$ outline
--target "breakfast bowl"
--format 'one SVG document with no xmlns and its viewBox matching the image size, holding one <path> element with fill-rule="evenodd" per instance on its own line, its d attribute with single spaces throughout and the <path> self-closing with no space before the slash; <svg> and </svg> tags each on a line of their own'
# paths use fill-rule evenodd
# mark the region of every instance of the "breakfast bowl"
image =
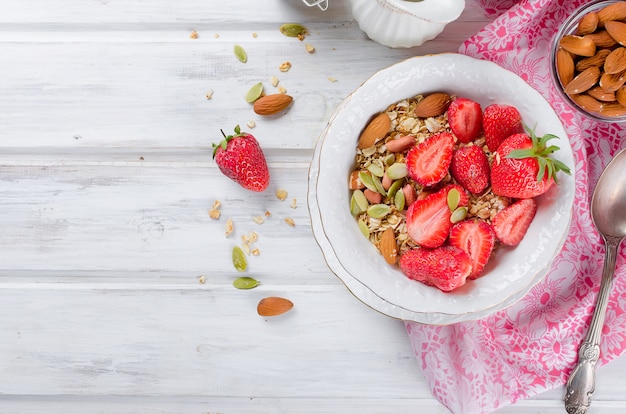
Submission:
<svg viewBox="0 0 626 414">
<path fill-rule="evenodd" d="M 626 122 L 626 46 L 626 22 L 626 1 L 608 0 L 596 0 L 585 4 L 576 10 L 563 24 L 553 38 L 551 49 L 551 71 L 554 84 L 561 98 L 580 114 L 593 120 L 612 123 Z"/>
<path fill-rule="evenodd" d="M 340 279 L 354 296 L 368 306 L 390 317 L 422 323 L 442 325 L 481 318 L 514 304 L 546 275 L 553 260 L 560 250 L 568 233 L 575 190 L 573 154 L 565 131 L 558 117 L 546 100 L 520 77 L 493 63 L 454 53 L 411 57 L 374 74 L 343 100 L 335 110 L 318 140 L 310 167 L 307 199 L 315 238 L 331 271 Z M 518 109 L 525 124 L 534 127 L 537 135 L 552 134 L 560 138 L 554 144 L 561 148 L 552 157 L 572 168 L 572 175 L 559 174 L 558 184 L 537 198 L 536 214 L 522 241 L 516 247 L 502 246 L 495 249 L 481 276 L 452 291 L 445 291 L 407 277 L 397 264 L 389 264 L 375 245 L 365 236 L 351 209 L 350 177 L 354 169 L 359 137 L 375 115 L 385 111 L 392 105 L 417 96 L 423 96 L 441 92 L 474 100 L 484 108 L 493 103 L 511 105 Z"/>
</svg>

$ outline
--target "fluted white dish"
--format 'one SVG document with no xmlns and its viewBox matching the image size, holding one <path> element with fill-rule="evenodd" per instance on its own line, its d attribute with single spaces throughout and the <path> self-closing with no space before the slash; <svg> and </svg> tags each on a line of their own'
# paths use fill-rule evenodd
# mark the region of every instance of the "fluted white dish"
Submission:
<svg viewBox="0 0 626 414">
<path fill-rule="evenodd" d="M 353 92 L 337 107 L 319 138 L 310 170 L 308 200 L 314 235 L 330 268 L 357 298 L 369 306 L 389 316 L 429 324 L 446 324 L 481 318 L 511 305 L 520 299 L 545 276 L 551 263 L 562 247 L 568 232 L 575 190 L 573 153 L 565 131 L 557 115 L 545 99 L 518 76 L 492 63 L 453 53 L 411 58 L 376 73 Z M 437 91 L 444 91 L 476 100 L 484 107 L 491 103 L 511 104 L 518 107 L 526 124 L 537 125 L 537 134 L 551 133 L 560 137 L 558 144 L 562 149 L 554 156 L 572 168 L 572 176 L 561 175 L 558 185 L 539 198 L 537 213 L 523 241 L 514 248 L 503 247 L 497 250 L 481 277 L 452 292 L 446 293 L 407 278 L 396 266 L 390 266 L 362 234 L 349 208 L 350 194 L 347 183 L 352 169 L 358 136 L 372 115 L 384 110 L 388 105 L 412 96 Z"/>
<path fill-rule="evenodd" d="M 395 48 L 405 48 L 418 46 L 429 40 L 433 39 L 442 32 L 447 24 L 457 19 L 465 8 L 465 0 L 425 0 L 418 2 L 403 0 L 349 0 L 353 16 L 357 21 L 361 30 L 365 32 L 371 39 L 383 45 Z"/>
</svg>

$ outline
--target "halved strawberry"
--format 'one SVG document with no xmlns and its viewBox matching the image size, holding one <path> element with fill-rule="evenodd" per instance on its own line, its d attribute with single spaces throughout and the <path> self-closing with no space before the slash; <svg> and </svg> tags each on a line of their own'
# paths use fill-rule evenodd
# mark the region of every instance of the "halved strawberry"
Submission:
<svg viewBox="0 0 626 414">
<path fill-rule="evenodd" d="M 536 213 L 537 207 L 536 201 L 531 198 L 529 199 L 522 199 L 506 207 L 496 214 L 492 222 L 492 227 L 497 238 L 502 243 L 509 246 L 515 246 L 520 243 L 527 231 Z"/>
<path fill-rule="evenodd" d="M 456 247 L 447 245 L 434 249 L 417 248 L 407 251 L 400 258 L 399 265 L 404 274 L 409 278 L 427 284 L 425 285 L 434 286 L 441 290 L 446 292 L 451 291 L 465 284 L 466 281 L 471 272 L 472 266 L 469 256 L 462 250 Z"/>
<path fill-rule="evenodd" d="M 450 173 L 463 187 L 472 193 L 479 194 L 488 187 L 490 178 L 490 166 L 486 155 L 480 147 L 475 145 L 458 148 L 454 151 L 450 166 Z"/>
<path fill-rule="evenodd" d="M 411 148 L 407 154 L 406 161 L 409 172 L 409 176 L 418 183 L 424 186 L 431 186 L 442 180 L 448 172 L 449 166 L 451 161 L 454 143 L 454 136 L 450 133 L 444 132 L 433 136 L 421 143 Z"/>
<path fill-rule="evenodd" d="M 451 228 L 449 238 L 449 244 L 459 248 L 466 252 L 470 258 L 472 263 L 472 270 L 469 276 L 470 279 L 475 279 L 480 276 L 493 251 L 496 238 L 492 227 L 487 223 L 481 220 L 474 220 L 470 219 L 457 223 Z"/>
<path fill-rule="evenodd" d="M 492 152 L 496 151 L 499 145 L 508 137 L 517 133 L 523 132 L 523 127 L 521 115 L 517 109 L 511 105 L 497 104 L 491 104 L 485 108 L 483 115 L 483 128 L 486 142 L 488 149 Z"/>
<path fill-rule="evenodd" d="M 430 248 L 434 248 L 442 245 L 448 237 L 451 226 L 451 211 L 448 205 L 448 192 L 455 187 L 460 193 L 460 198 L 459 205 L 467 205 L 469 198 L 463 189 L 457 185 L 449 185 L 440 190 L 412 203 L 409 207 L 406 214 L 406 231 L 410 238 L 421 246 Z"/>
<path fill-rule="evenodd" d="M 461 143 L 468 143 L 476 139 L 482 130 L 482 122 L 483 116 L 480 104 L 467 98 L 459 97 L 451 103 L 447 111 L 448 120 L 451 130 Z"/>
</svg>

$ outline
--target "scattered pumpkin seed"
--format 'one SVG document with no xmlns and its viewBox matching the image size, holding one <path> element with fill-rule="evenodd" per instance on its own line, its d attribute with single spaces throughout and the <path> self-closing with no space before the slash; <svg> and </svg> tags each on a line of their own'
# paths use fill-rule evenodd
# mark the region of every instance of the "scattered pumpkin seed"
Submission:
<svg viewBox="0 0 626 414">
<path fill-rule="evenodd" d="M 353 191 L 353 197 L 355 200 L 360 209 L 360 212 L 365 211 L 369 205 L 368 201 L 364 194 L 361 190 L 358 189 Z"/>
<path fill-rule="evenodd" d="M 370 235 L 370 231 L 368 226 L 363 218 L 360 218 L 358 221 L 358 226 L 360 230 L 365 237 L 369 239 Z"/>
<path fill-rule="evenodd" d="M 357 203 L 355 198 L 353 193 L 353 195 L 350 200 L 350 211 L 353 216 L 356 216 L 361 213 L 361 210 Z"/>
<path fill-rule="evenodd" d="M 239 277 L 233 281 L 233 286 L 238 289 L 242 289 L 246 290 L 248 289 L 252 289 L 256 287 L 260 284 L 260 282 L 250 277 Z"/>
<path fill-rule="evenodd" d="M 237 58 L 240 62 L 245 63 L 247 62 L 247 54 L 243 47 L 239 45 L 235 45 L 234 48 L 234 53 Z"/>
<path fill-rule="evenodd" d="M 394 181 L 387 191 L 387 196 L 391 199 L 395 196 L 396 192 L 400 189 L 404 181 L 403 179 L 399 179 Z"/>
<path fill-rule="evenodd" d="M 395 180 L 403 178 L 407 176 L 408 174 L 408 168 L 406 164 L 407 163 L 403 163 L 399 162 L 395 163 L 388 167 L 386 172 L 388 177 L 393 180 Z M 449 193 L 448 196 L 449 198 Z"/>
<path fill-rule="evenodd" d="M 452 212 L 452 213 L 450 221 L 453 223 L 456 223 L 461 221 L 464 220 L 467 215 L 468 210 L 466 206 L 462 206 L 457 208 Z"/>
<path fill-rule="evenodd" d="M 252 103 L 256 101 L 263 94 L 263 90 L 264 90 L 262 82 L 258 82 L 250 88 L 246 94 L 245 98 L 248 103 Z"/>
<path fill-rule="evenodd" d="M 295 23 L 286 23 L 281 25 L 279 29 L 282 34 L 289 37 L 297 37 L 305 35 L 307 33 L 307 29 L 303 26 L 299 24 Z"/>
<path fill-rule="evenodd" d="M 384 196 L 388 195 L 387 194 L 386 190 L 385 190 L 379 177 L 375 175 L 372 175 L 371 177 L 374 184 L 376 188 L 376 191 Z"/>
<path fill-rule="evenodd" d="M 384 171 L 383 167 L 377 164 L 370 164 L 367 168 L 367 170 L 371 172 L 373 176 L 381 177 L 384 175 Z"/>
<path fill-rule="evenodd" d="M 366 188 L 370 189 L 372 191 L 377 192 L 378 190 L 373 180 L 372 175 L 364 171 L 360 171 L 358 174 L 359 178 L 360 181 L 364 184 Z"/>
<path fill-rule="evenodd" d="M 448 192 L 447 197 L 447 203 L 450 210 L 451 211 L 455 211 L 457 208 L 460 202 L 460 195 L 459 191 L 455 188 L 453 188 Z"/>
<path fill-rule="evenodd" d="M 394 200 L 394 204 L 397 210 L 400 211 L 404 210 L 405 204 L 405 199 L 404 192 L 402 191 L 398 191 L 395 193 Z"/>
<path fill-rule="evenodd" d="M 393 154 L 387 154 L 383 160 L 384 165 L 388 167 L 394 164 L 395 160 L 395 155 Z"/>
<path fill-rule="evenodd" d="M 233 264 L 237 271 L 242 272 L 246 271 L 247 267 L 247 260 L 243 251 L 239 246 L 234 246 L 232 250 L 232 260 Z"/>
<path fill-rule="evenodd" d="M 382 218 L 386 216 L 390 211 L 390 207 L 388 205 L 384 204 L 375 204 L 368 207 L 367 212 L 368 215 L 373 218 Z"/>
</svg>

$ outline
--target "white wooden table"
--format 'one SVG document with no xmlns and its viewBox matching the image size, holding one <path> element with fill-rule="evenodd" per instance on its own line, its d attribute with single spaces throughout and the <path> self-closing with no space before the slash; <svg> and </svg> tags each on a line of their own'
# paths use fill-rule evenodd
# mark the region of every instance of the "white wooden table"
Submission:
<svg viewBox="0 0 626 414">
<path fill-rule="evenodd" d="M 307 7 L 299 0 L 187 0 L 3 0 L 0 4 L 0 400 L 0 413 L 439 413 L 448 411 L 432 397 L 410 347 L 401 322 L 376 313 L 355 299 L 327 267 L 312 234 L 306 202 L 308 166 L 317 137 L 340 101 L 375 71 L 413 55 L 457 50 L 461 42 L 489 22 L 478 9 L 470 7 L 435 40 L 413 49 L 390 49 L 367 39 L 353 19 L 347 0 L 334 0 L 326 12 Z M 211 144 L 237 123 L 257 136 L 267 155 L 273 180 L 269 190 L 261 194 L 246 191 L 221 175 L 211 157 Z M 600 369 L 591 413 L 622 413 L 626 408 L 626 360 L 622 359 Z M 296 101 L 283 117 L 261 119 L 243 99 L 248 87 L 261 80 L 272 93 L 270 79 L 274 74 Z M 251 291 L 236 290 L 231 283 L 238 275 L 230 260 L 231 248 L 252 230 L 258 234 L 259 256 L 250 256 L 247 275 L 259 279 L 263 285 Z M 501 413 L 561 413 L 561 388 L 502 409 Z M 272 320 L 256 315 L 258 299 L 271 295 L 285 296 L 296 304 L 292 312 Z M 277 29 L 283 22 L 302 22 L 311 32 L 304 42 L 283 36 Z M 245 47 L 249 61 L 242 65 L 232 54 L 235 43 Z M 211 219 L 207 212 L 217 199 L 221 202 L 221 219 Z M 226 218 L 233 218 L 236 232 L 228 238 L 223 234 Z M 286 201 L 279 201 L 273 193 L 278 187 L 290 192 Z M 293 64 L 288 73 L 277 70 L 285 60 Z M 271 212 L 262 225 L 252 219 Z M 305 51 L 305 41 L 317 49 L 312 55 Z M 254 129 L 243 126 L 251 119 L 257 123 Z M 283 221 L 293 217 L 294 228 Z"/>
</svg>

